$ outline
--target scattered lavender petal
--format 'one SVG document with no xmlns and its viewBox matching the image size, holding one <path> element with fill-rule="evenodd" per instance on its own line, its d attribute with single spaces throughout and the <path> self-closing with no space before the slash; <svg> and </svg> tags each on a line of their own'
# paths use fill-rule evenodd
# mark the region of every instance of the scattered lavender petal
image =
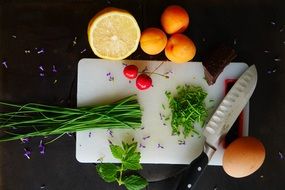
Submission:
<svg viewBox="0 0 285 190">
<path fill-rule="evenodd" d="M 264 53 L 268 54 L 269 52 L 269 50 L 264 50 Z"/>
<path fill-rule="evenodd" d="M 27 159 L 31 159 L 31 152 L 28 148 L 24 148 L 24 155 Z"/>
<path fill-rule="evenodd" d="M 115 137 L 113 135 L 113 131 L 110 129 L 107 130 L 107 131 L 110 136 L 113 137 Z"/>
<path fill-rule="evenodd" d="M 185 145 L 186 144 L 185 140 L 178 140 L 178 145 Z"/>
<path fill-rule="evenodd" d="M 18 37 L 16 35 L 12 35 L 12 38 L 16 39 Z"/>
<path fill-rule="evenodd" d="M 149 138 L 150 138 L 150 134 L 149 136 L 143 137 L 143 140 L 145 140 Z"/>
<path fill-rule="evenodd" d="M 44 73 L 40 73 L 40 76 L 43 77 L 44 77 Z"/>
<path fill-rule="evenodd" d="M 41 140 L 39 146 L 39 150 L 40 154 L 44 155 L 45 153 L 45 146 L 43 142 L 43 140 Z"/>
<path fill-rule="evenodd" d="M 2 66 L 3 64 L 6 69 L 8 68 L 7 63 L 7 61 L 3 61 L 2 64 Z"/>
<path fill-rule="evenodd" d="M 109 76 L 109 81 L 114 81 L 114 77 L 113 76 Z"/>
<path fill-rule="evenodd" d="M 163 120 L 163 117 L 161 113 L 159 114 L 160 116 L 160 120 Z"/>
<path fill-rule="evenodd" d="M 164 147 L 159 143 L 158 142 L 157 148 L 160 148 L 164 149 Z"/>
<path fill-rule="evenodd" d="M 90 132 L 89 131 L 88 137 L 91 138 L 92 133 Z"/>
<path fill-rule="evenodd" d="M 41 189 L 45 189 L 46 188 L 45 184 L 42 184 L 40 188 Z"/>
<path fill-rule="evenodd" d="M 43 66 L 39 66 L 39 68 L 41 71 L 45 71 L 44 70 Z"/>
<path fill-rule="evenodd" d="M 280 150 L 278 153 L 280 159 L 283 160 L 284 160 L 284 156 L 282 152 Z"/>
<path fill-rule="evenodd" d="M 77 37 L 75 37 L 73 41 L 73 48 L 77 43 Z"/>
<path fill-rule="evenodd" d="M 52 72 L 56 73 L 57 71 L 55 65 L 53 65 L 52 68 Z"/>
<path fill-rule="evenodd" d="M 111 74 L 109 71 L 106 75 L 106 76 L 110 76 Z"/>
<path fill-rule="evenodd" d="M 45 52 L 43 48 L 41 48 L 38 52 L 37 50 L 37 54 L 43 54 Z"/>
<path fill-rule="evenodd" d="M 139 146 L 139 148 L 146 148 L 146 146 L 140 143 Z"/>
<path fill-rule="evenodd" d="M 109 144 L 112 145 L 113 145 L 112 141 L 108 139 Z"/>
<path fill-rule="evenodd" d="M 270 23 L 273 27 L 274 25 L 275 27 L 276 23 L 275 21 L 271 21 Z"/>
<path fill-rule="evenodd" d="M 26 138 L 22 138 L 20 139 L 23 144 L 27 143 L 31 140 L 27 137 Z"/>
<path fill-rule="evenodd" d="M 32 52 L 29 50 L 24 50 L 25 54 L 28 54 Z"/>
<path fill-rule="evenodd" d="M 87 48 L 83 49 L 80 53 L 82 54 L 88 50 L 85 49 Z"/>
<path fill-rule="evenodd" d="M 280 62 L 281 60 L 281 59 L 277 57 L 278 58 L 274 58 L 275 63 L 276 62 Z"/>
</svg>

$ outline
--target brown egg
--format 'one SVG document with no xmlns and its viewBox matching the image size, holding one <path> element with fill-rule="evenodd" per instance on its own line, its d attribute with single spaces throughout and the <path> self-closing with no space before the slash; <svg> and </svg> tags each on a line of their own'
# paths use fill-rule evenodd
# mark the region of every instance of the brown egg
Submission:
<svg viewBox="0 0 285 190">
<path fill-rule="evenodd" d="M 242 137 L 237 139 L 229 145 L 226 149 L 224 153 L 223 160 L 223 168 L 226 173 L 231 176 L 237 178 L 239 178 L 247 176 L 253 173 L 258 170 L 264 161 L 265 157 L 265 149 L 262 143 L 257 139 L 253 137 Z"/>
</svg>

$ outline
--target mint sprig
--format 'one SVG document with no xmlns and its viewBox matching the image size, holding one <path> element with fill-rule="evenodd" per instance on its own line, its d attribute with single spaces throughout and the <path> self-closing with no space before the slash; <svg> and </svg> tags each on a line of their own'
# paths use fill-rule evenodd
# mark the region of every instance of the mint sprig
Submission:
<svg viewBox="0 0 285 190">
<path fill-rule="evenodd" d="M 122 143 L 122 147 L 120 146 L 111 144 L 110 147 L 113 157 L 121 161 L 120 165 L 118 166 L 114 164 L 110 163 L 102 163 L 97 165 L 96 168 L 99 175 L 104 181 L 109 182 L 113 182 L 118 181 L 116 182 L 120 185 L 124 185 L 125 186 L 127 190 L 140 190 L 144 188 L 148 185 L 148 183 L 145 179 L 138 175 L 125 175 L 128 170 L 130 170 L 134 171 L 142 169 L 142 165 L 140 163 L 141 153 L 136 151 L 137 147 L 137 143 L 135 142 L 134 142 L 130 144 L 123 142 Z"/>
</svg>

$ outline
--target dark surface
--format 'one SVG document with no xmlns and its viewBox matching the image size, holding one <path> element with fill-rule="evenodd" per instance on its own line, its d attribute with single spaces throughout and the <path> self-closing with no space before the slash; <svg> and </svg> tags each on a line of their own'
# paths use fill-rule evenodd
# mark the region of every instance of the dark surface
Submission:
<svg viewBox="0 0 285 190">
<path fill-rule="evenodd" d="M 88 22 L 95 13 L 102 8 L 110 5 L 126 9 L 133 13 L 142 28 L 153 26 L 159 26 L 159 18 L 164 7 L 174 2 L 183 6 L 189 11 L 191 19 L 190 28 L 185 32 L 195 41 L 198 51 L 194 61 L 201 61 L 207 53 L 222 43 L 231 45 L 237 50 L 238 56 L 234 61 L 241 61 L 250 64 L 256 64 L 259 74 L 259 81 L 250 103 L 250 135 L 258 138 L 264 143 L 267 155 L 263 166 L 255 173 L 247 178 L 235 179 L 226 175 L 221 167 L 208 167 L 198 182 L 196 190 L 218 189 L 233 190 L 253 189 L 260 190 L 267 189 L 280 190 L 285 188 L 285 160 L 280 159 L 278 152 L 285 152 L 285 145 L 284 141 L 285 133 L 284 123 L 285 107 L 284 63 L 285 55 L 285 31 L 281 31 L 285 23 L 284 1 L 260 0 L 247 1 L 231 0 L 197 0 L 187 1 L 131 0 L 110 0 L 106 1 L 98 0 L 24 1 L 20 0 L 6 1 L 0 0 L 0 62 L 6 61 L 8 68 L 0 63 L 0 100 L 18 103 L 36 102 L 46 104 L 69 106 L 76 106 L 76 84 L 77 64 L 81 57 L 95 57 L 89 47 L 86 34 L 86 29 Z M 47 146 L 46 155 L 42 156 L 38 153 L 38 144 L 40 139 L 34 139 L 28 144 L 21 144 L 17 142 L 0 143 L 0 190 L 24 190 L 39 189 L 44 184 L 49 190 L 119 189 L 116 184 L 107 184 L 100 179 L 96 173 L 94 165 L 78 163 L 75 158 L 75 140 L 71 137 L 65 136 Z M 173 166 L 146 166 L 150 175 L 163 174 L 178 169 Z M 155 183 L 151 183 L 148 189 L 173 189 L 178 179 L 173 179 Z M 144 55 L 139 48 L 129 59 L 165 59 L 163 54 L 151 57 Z M 32 148 L 32 157 L 30 161 L 23 157 L 23 150 L 26 146 Z M 40 76 L 39 65 L 44 67 L 44 77 Z M 74 47 L 72 42 L 77 36 L 77 43 Z M 46 51 L 41 54 L 36 53 L 42 48 Z M 58 72 L 51 72 L 54 64 Z M 25 50 L 31 50 L 26 55 Z"/>
</svg>

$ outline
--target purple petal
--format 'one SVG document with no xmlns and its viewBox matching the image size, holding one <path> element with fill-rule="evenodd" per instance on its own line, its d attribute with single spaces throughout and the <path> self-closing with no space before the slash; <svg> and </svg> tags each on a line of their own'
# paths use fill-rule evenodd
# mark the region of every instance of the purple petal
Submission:
<svg viewBox="0 0 285 190">
<path fill-rule="evenodd" d="M 77 43 L 77 37 L 75 37 L 73 41 L 73 45 L 74 47 Z"/>
<path fill-rule="evenodd" d="M 20 139 L 23 144 L 27 143 L 31 140 L 27 137 L 26 138 L 22 138 Z"/>
<path fill-rule="evenodd" d="M 53 65 L 52 68 L 52 72 L 56 73 L 57 71 L 55 65 Z"/>
<path fill-rule="evenodd" d="M 147 137 L 143 137 L 143 140 L 145 140 L 151 137 L 149 136 L 145 136 Z"/>
<path fill-rule="evenodd" d="M 31 152 L 28 148 L 24 148 L 24 155 L 27 159 L 31 159 Z"/>
<path fill-rule="evenodd" d="M 164 148 L 159 142 L 157 148 L 161 148 L 164 149 Z"/>
<path fill-rule="evenodd" d="M 40 154 L 44 155 L 45 153 L 45 146 L 43 142 L 43 140 L 41 140 L 39 146 L 39 150 Z"/>
<path fill-rule="evenodd" d="M 44 70 L 43 66 L 39 66 L 39 68 L 41 71 L 45 71 Z"/>
<path fill-rule="evenodd" d="M 6 69 L 8 68 L 7 63 L 7 61 L 3 61 L 2 64 L 2 66 L 3 64 Z"/>
<path fill-rule="evenodd" d="M 86 48 L 84 49 L 80 52 L 81 54 L 85 52 L 86 52 Z"/>
<path fill-rule="evenodd" d="M 43 48 L 41 48 L 38 52 L 37 50 L 37 54 L 43 54 L 45 52 Z"/>
<path fill-rule="evenodd" d="M 282 152 L 280 150 L 278 153 L 280 159 L 283 160 L 284 160 L 284 156 Z"/>
</svg>

